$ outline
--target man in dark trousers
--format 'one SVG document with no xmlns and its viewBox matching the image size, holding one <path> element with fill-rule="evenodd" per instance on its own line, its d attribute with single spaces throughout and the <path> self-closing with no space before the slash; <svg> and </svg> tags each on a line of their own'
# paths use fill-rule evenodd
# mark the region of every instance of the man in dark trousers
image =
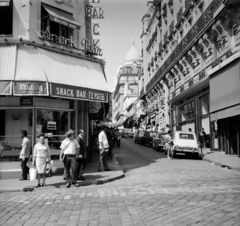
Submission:
<svg viewBox="0 0 240 226">
<path fill-rule="evenodd" d="M 85 133 L 84 130 L 80 129 L 78 133 L 78 135 L 76 139 L 78 142 L 80 146 L 79 153 L 76 163 L 76 176 L 77 180 L 85 180 L 85 177 L 84 179 L 83 174 L 87 164 L 86 161 L 87 156 L 86 153 L 86 149 L 84 139 L 83 141 Z"/>
<path fill-rule="evenodd" d="M 27 176 L 29 173 L 29 166 L 28 168 L 27 163 L 29 159 L 30 155 L 30 151 L 31 147 L 30 145 L 30 141 L 27 137 L 27 132 L 26 130 L 22 130 L 21 133 L 21 138 L 23 139 L 22 143 L 22 147 L 19 158 L 21 159 L 22 176 L 23 177 L 19 179 L 20 181 L 27 180 Z"/>
</svg>

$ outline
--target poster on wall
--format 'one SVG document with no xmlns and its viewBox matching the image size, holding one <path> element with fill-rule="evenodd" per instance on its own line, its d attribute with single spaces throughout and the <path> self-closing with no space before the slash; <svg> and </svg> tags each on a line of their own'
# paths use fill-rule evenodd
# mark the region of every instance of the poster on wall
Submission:
<svg viewBox="0 0 240 226">
<path fill-rule="evenodd" d="M 46 82 L 36 82 L 20 81 L 22 82 L 18 81 L 20 82 L 14 82 L 14 95 L 20 95 L 18 96 L 25 95 L 36 95 L 47 96 L 48 94 L 48 87 Z"/>
<path fill-rule="evenodd" d="M 42 132 L 42 125 L 36 125 L 36 137 L 38 137 Z"/>
</svg>

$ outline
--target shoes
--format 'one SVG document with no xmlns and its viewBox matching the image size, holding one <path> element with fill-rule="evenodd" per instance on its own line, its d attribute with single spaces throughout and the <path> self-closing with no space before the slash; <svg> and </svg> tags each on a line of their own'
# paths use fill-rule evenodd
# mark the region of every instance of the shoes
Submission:
<svg viewBox="0 0 240 226">
<path fill-rule="evenodd" d="M 44 187 L 47 187 L 46 183 L 42 183 L 43 188 Z"/>
<path fill-rule="evenodd" d="M 77 183 L 73 183 L 75 184 L 71 184 L 74 185 L 76 187 L 77 187 L 81 186 Z"/>
<path fill-rule="evenodd" d="M 70 183 L 67 183 L 66 186 L 68 188 L 70 188 L 71 184 L 70 186 Z"/>
<path fill-rule="evenodd" d="M 28 179 L 26 179 L 20 178 L 19 181 L 24 181 Z"/>
<path fill-rule="evenodd" d="M 168 159 L 171 159 L 170 155 L 169 157 L 168 155 Z"/>
<path fill-rule="evenodd" d="M 113 170 L 107 169 L 104 170 L 107 171 L 111 171 Z"/>
<path fill-rule="evenodd" d="M 36 187 L 37 188 L 42 186 L 40 185 L 39 183 Z"/>
<path fill-rule="evenodd" d="M 86 180 L 83 176 L 82 176 L 77 179 L 83 181 Z"/>
<path fill-rule="evenodd" d="M 98 170 L 98 172 L 102 172 L 102 170 Z"/>
</svg>

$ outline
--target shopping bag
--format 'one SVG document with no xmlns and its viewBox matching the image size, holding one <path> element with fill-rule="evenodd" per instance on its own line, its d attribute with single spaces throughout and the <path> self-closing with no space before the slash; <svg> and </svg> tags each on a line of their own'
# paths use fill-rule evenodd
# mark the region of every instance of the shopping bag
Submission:
<svg viewBox="0 0 240 226">
<path fill-rule="evenodd" d="M 29 173 L 30 181 L 33 181 L 37 179 L 37 169 L 35 167 L 31 167 L 29 170 Z"/>
<path fill-rule="evenodd" d="M 51 177 L 52 175 L 51 165 L 48 163 L 47 163 L 45 171 L 45 176 L 47 177 Z"/>
<path fill-rule="evenodd" d="M 57 167 L 55 165 L 53 160 L 51 160 L 50 163 L 52 173 L 55 173 L 57 171 Z"/>
</svg>

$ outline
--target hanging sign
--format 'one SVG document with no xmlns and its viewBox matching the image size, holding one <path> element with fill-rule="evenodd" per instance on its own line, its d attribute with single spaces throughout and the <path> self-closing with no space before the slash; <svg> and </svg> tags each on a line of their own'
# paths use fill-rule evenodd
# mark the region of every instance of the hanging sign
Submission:
<svg viewBox="0 0 240 226">
<path fill-rule="evenodd" d="M 50 130 L 56 130 L 56 122 L 54 121 L 48 121 L 47 124 L 47 129 Z"/>
<path fill-rule="evenodd" d="M 85 12 L 86 18 L 93 19 L 104 19 L 104 9 L 99 7 L 86 7 Z"/>
</svg>

